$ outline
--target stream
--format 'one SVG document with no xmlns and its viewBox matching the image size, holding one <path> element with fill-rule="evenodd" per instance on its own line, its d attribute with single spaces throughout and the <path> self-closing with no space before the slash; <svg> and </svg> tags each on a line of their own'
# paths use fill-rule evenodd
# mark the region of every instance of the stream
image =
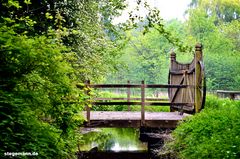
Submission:
<svg viewBox="0 0 240 159">
<path fill-rule="evenodd" d="M 116 152 L 125 151 L 147 151 L 147 144 L 140 141 L 139 138 L 139 129 L 129 128 L 116 128 L 86 129 L 86 128 L 82 130 L 83 137 L 82 140 L 80 144 L 80 150 L 83 151 L 89 151 L 93 149 L 100 151 L 112 151 Z"/>
<path fill-rule="evenodd" d="M 89 128 L 81 128 L 81 132 L 83 135 L 79 146 L 78 159 L 98 159 L 96 158 L 108 159 L 157 159 L 159 158 L 157 150 L 161 149 L 164 143 L 164 140 L 160 134 L 161 132 L 164 133 L 170 132 L 162 129 L 157 129 L 143 128 L 139 129 L 129 128 L 93 128 L 95 129 Z M 141 131 L 141 141 L 140 138 L 140 129 Z"/>
<path fill-rule="evenodd" d="M 88 129 L 84 128 L 81 132 L 83 135 L 83 137 L 79 146 L 80 151 L 78 154 L 78 159 L 118 159 L 150 159 L 148 151 L 148 147 L 147 143 L 142 142 L 138 139 L 140 134 L 139 129 L 129 128 L 114 128 Z"/>
</svg>

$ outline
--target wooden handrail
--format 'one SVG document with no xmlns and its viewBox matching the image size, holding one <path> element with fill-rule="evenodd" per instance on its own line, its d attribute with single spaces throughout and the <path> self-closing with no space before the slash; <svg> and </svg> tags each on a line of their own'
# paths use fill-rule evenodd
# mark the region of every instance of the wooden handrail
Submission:
<svg viewBox="0 0 240 159">
<path fill-rule="evenodd" d="M 224 93 L 228 94 L 229 93 L 240 94 L 240 91 L 234 91 L 222 90 L 218 90 L 215 92 L 220 93 Z"/>
<path fill-rule="evenodd" d="M 131 97 L 127 98 L 114 98 L 116 97 L 112 98 L 110 97 L 108 98 L 96 98 L 92 99 L 95 101 L 99 101 L 114 100 L 125 100 L 129 102 L 132 100 L 141 100 L 141 98 L 129 98 Z M 169 101 L 169 99 L 167 98 L 145 98 L 146 101 Z"/>
<path fill-rule="evenodd" d="M 227 95 L 226 94 L 230 96 L 228 97 L 232 100 L 235 100 L 236 96 L 236 95 L 240 95 L 240 91 L 236 91 L 222 90 L 218 90 L 216 91 L 218 96 L 220 95 L 218 94 L 223 94 Z"/>
<path fill-rule="evenodd" d="M 130 106 L 133 105 L 141 105 L 141 126 L 144 126 L 145 122 L 145 106 L 170 106 L 168 105 L 177 106 L 192 106 L 195 104 L 193 103 L 177 103 L 169 102 L 169 99 L 159 98 L 147 98 L 145 95 L 145 88 L 186 88 L 193 87 L 195 86 L 179 84 L 181 85 L 177 85 L 149 84 L 145 84 L 143 80 L 141 84 L 130 84 L 129 80 L 127 84 L 90 84 L 90 80 L 85 83 L 84 89 L 85 87 L 85 92 L 90 98 L 90 88 L 127 88 L 127 98 L 99 98 L 93 98 L 91 104 L 96 105 L 128 105 L 128 111 L 130 111 Z M 139 98 L 131 98 L 131 88 L 140 88 L 141 90 L 141 97 Z M 90 108 L 87 104 L 85 108 L 87 112 L 87 123 L 90 124 Z M 83 88 L 81 84 L 76 87 Z M 117 100 L 126 100 L 124 101 L 115 101 Z"/>
<path fill-rule="evenodd" d="M 142 86 L 143 85 L 135 84 L 90 84 L 89 87 L 94 88 L 141 88 Z M 183 88 L 190 87 L 190 85 L 171 85 L 155 84 L 148 84 L 143 86 L 146 88 Z M 77 87 L 81 87 L 83 86 L 79 86 Z"/>
<path fill-rule="evenodd" d="M 147 105 L 150 106 L 150 105 L 153 106 L 169 106 L 170 104 L 176 106 L 191 106 L 195 103 L 178 103 L 162 102 L 144 102 L 144 105 L 142 105 L 142 101 L 140 102 L 92 102 L 92 104 L 97 105 L 130 105 L 128 104 L 133 105 L 141 105 L 142 107 Z M 143 111 L 144 113 L 144 110 Z"/>
</svg>

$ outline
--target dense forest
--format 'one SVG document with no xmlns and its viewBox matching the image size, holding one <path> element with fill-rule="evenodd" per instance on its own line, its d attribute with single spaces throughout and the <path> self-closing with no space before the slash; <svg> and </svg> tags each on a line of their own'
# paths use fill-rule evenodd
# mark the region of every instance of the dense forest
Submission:
<svg viewBox="0 0 240 159">
<path fill-rule="evenodd" d="M 27 0 L 2 0 L 0 5 L 0 119 L 0 154 L 2 158 L 6 152 L 38 152 L 38 158 L 75 158 L 78 144 L 82 137 L 78 129 L 84 120 L 80 113 L 89 98 L 84 94 L 84 90 L 76 87 L 77 84 L 83 84 L 87 79 L 95 83 L 126 83 L 129 79 L 133 83 L 138 83 L 142 80 L 154 84 L 167 82 L 169 67 L 169 59 L 171 50 L 175 51 L 179 61 L 186 62 L 192 59 L 195 44 L 200 41 L 204 47 L 204 59 L 207 81 L 207 87 L 209 91 L 221 89 L 228 90 L 240 90 L 240 0 L 192 0 L 185 13 L 188 17 L 186 21 L 180 21 L 176 19 L 165 21 L 160 16 L 161 11 L 151 7 L 145 1 L 137 0 L 136 11 L 141 6 L 145 7 L 149 12 L 143 17 L 134 12 L 130 12 L 130 19 L 123 23 L 113 24 L 113 20 L 127 7 L 125 0 L 103 0 L 99 1 L 77 0 L 39 0 L 35 1 Z M 229 141 L 230 149 L 229 156 L 219 155 L 218 158 L 239 158 L 239 142 L 234 143 L 233 147 Z M 232 105 L 234 113 L 231 117 L 238 122 L 240 118 L 236 113 L 240 103 L 234 104 L 228 101 L 216 103 L 220 105 Z M 172 147 L 171 150 L 178 151 L 183 158 L 191 154 L 190 158 L 195 158 L 200 154 L 194 154 L 192 150 L 180 152 L 182 149 Z M 184 148 L 181 144 L 182 138 L 181 133 L 187 131 L 184 127 L 175 132 L 177 146 Z M 205 118 L 205 114 L 212 111 L 207 110 L 202 113 L 202 117 L 208 124 L 210 119 Z M 237 123 L 231 135 L 236 135 L 239 131 Z M 225 107 L 215 111 L 216 114 L 224 108 L 223 115 L 229 115 Z M 200 131 L 197 124 L 193 123 L 192 128 Z M 209 107 L 213 108 L 214 103 L 209 102 Z M 202 158 L 208 156 L 207 152 L 202 154 Z M 221 149 L 213 153 L 220 154 Z M 208 98 L 216 102 L 217 99 Z M 239 138 L 230 140 L 239 141 Z M 200 114 L 196 119 L 201 119 Z M 199 151 L 203 151 L 203 145 Z M 214 158 L 214 154 L 209 155 Z"/>
</svg>

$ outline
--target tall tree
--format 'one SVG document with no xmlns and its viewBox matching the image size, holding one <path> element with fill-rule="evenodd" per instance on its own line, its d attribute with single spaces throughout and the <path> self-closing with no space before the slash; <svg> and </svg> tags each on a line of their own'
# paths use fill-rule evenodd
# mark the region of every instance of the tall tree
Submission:
<svg viewBox="0 0 240 159">
<path fill-rule="evenodd" d="M 209 89 L 240 89 L 237 74 L 239 74 L 239 52 L 240 54 L 239 45 L 239 18 L 239 11 L 240 5 L 239 0 L 232 0 L 228 1 L 222 0 L 209 0 L 211 1 L 203 0 L 194 0 L 191 5 L 188 11 L 189 16 L 189 20 L 187 21 L 188 27 L 188 31 L 191 36 L 195 38 L 195 41 L 201 41 L 204 46 L 204 50 L 207 76 Z"/>
<path fill-rule="evenodd" d="M 112 43 L 109 39 L 104 30 L 104 26 L 101 20 L 102 12 L 107 10 L 101 8 L 100 2 L 94 1 L 48 1 L 44 0 L 34 1 L 23 0 L 19 1 L 13 0 L 1 1 L 0 6 L 0 71 L 1 75 L 0 80 L 0 114 L 1 118 L 0 125 L 0 153 L 9 152 L 37 152 L 39 158 L 74 158 L 77 145 L 80 139 L 79 133 L 77 130 L 83 119 L 79 113 L 82 109 L 86 98 L 82 90 L 78 90 L 75 85 L 79 80 L 83 80 L 89 77 L 97 78 L 103 74 L 108 64 L 107 62 L 113 60 L 115 47 L 109 47 Z M 110 8 L 109 15 L 116 13 L 117 6 L 114 7 L 113 4 L 120 5 L 121 1 L 116 0 L 112 1 L 101 1 Z M 92 73 L 96 73 L 95 77 Z M 113 2 L 109 4 L 106 2 Z"/>
</svg>

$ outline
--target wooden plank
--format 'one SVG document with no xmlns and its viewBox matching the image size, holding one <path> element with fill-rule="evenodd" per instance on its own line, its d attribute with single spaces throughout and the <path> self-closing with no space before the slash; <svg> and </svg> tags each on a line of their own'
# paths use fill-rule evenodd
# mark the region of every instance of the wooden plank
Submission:
<svg viewBox="0 0 240 159">
<path fill-rule="evenodd" d="M 171 99 L 171 103 L 174 102 L 175 99 L 177 94 L 178 94 L 178 93 L 180 89 L 178 88 L 173 95 L 173 97 L 172 95 L 170 101 Z M 180 85 L 182 85 L 184 80 L 184 76 L 183 75 L 180 81 Z"/>
<path fill-rule="evenodd" d="M 119 111 L 120 112 L 112 111 L 107 111 L 109 112 L 103 111 L 92 111 L 92 113 L 90 125 L 85 124 L 84 126 L 87 127 L 131 127 L 138 128 L 142 126 L 141 123 L 141 112 L 137 112 Z M 182 120 L 184 118 L 189 115 L 184 113 L 183 115 L 178 114 L 180 113 L 174 112 L 145 112 L 145 119 L 144 123 L 146 127 L 163 128 L 175 128 L 178 122 Z M 83 112 L 84 115 L 86 115 L 86 112 Z"/>
<path fill-rule="evenodd" d="M 90 87 L 95 88 L 130 88 L 128 87 L 133 88 L 141 88 L 141 85 L 137 84 L 91 84 Z"/>
<path fill-rule="evenodd" d="M 142 102 L 92 102 L 93 105 L 129 105 L 127 104 L 134 105 L 142 105 Z M 180 105 L 178 106 L 184 105 L 188 105 L 192 106 L 193 103 L 178 103 L 162 102 L 144 102 L 145 105 L 154 105 L 163 106 L 176 105 Z"/>
<path fill-rule="evenodd" d="M 123 128 L 138 128 L 142 127 L 142 125 L 141 120 L 105 120 L 106 121 L 100 120 L 91 120 L 90 124 L 86 124 L 88 123 L 84 122 L 84 127 L 93 128 L 114 128 L 118 127 Z M 145 120 L 144 123 L 144 127 L 155 128 L 176 128 L 177 125 L 179 121 L 177 120 Z"/>
<path fill-rule="evenodd" d="M 235 100 L 236 99 L 237 95 L 240 95 L 240 91 L 233 91 L 221 90 L 217 90 L 217 95 L 221 97 L 228 97 L 232 100 Z M 220 96 L 221 93 L 222 96 Z"/>
<path fill-rule="evenodd" d="M 194 107 L 194 103 L 187 105 L 182 105 L 184 106 L 180 105 L 173 105 L 172 107 L 178 110 L 179 110 L 183 109 L 185 113 L 187 112 L 191 114 L 193 113 L 191 113 L 194 109 L 193 105 Z"/>
<path fill-rule="evenodd" d="M 130 105 L 128 104 L 133 105 L 141 105 L 141 102 L 92 102 L 93 105 Z"/>
<path fill-rule="evenodd" d="M 176 103 L 162 102 L 145 102 L 145 105 L 152 106 L 170 106 L 168 105 L 177 106 L 192 106 L 195 104 L 193 103 Z"/>
<path fill-rule="evenodd" d="M 128 100 L 126 101 L 130 100 L 128 101 L 133 100 L 141 100 L 141 98 L 128 98 L 130 99 L 126 98 L 95 98 L 92 100 L 99 101 L 103 101 L 118 100 Z M 145 98 L 145 101 L 169 101 L 169 99 L 167 98 Z"/>
<path fill-rule="evenodd" d="M 173 75 L 183 75 L 185 71 L 186 70 L 173 70 L 175 71 L 170 70 L 169 73 Z M 189 70 L 187 70 L 187 74 L 192 74 L 195 70 L 195 68 L 189 68 Z"/>
<path fill-rule="evenodd" d="M 220 90 L 215 91 L 218 93 L 223 93 L 228 94 L 232 93 L 236 94 L 240 94 L 240 91 L 234 91 Z"/>
<path fill-rule="evenodd" d="M 185 85 L 170 85 L 156 84 L 150 84 L 146 85 L 146 88 L 185 88 L 189 86 Z"/>
<path fill-rule="evenodd" d="M 92 88 L 141 88 L 141 85 L 137 84 L 90 84 L 89 86 Z M 185 88 L 190 86 L 184 85 L 172 85 L 156 84 L 149 84 L 144 86 L 146 87 L 144 88 Z"/>
<path fill-rule="evenodd" d="M 127 112 L 129 111 L 92 111 L 91 118 L 91 120 L 141 120 L 141 112 L 137 111 Z M 185 114 L 181 115 L 177 112 L 145 112 L 146 114 L 146 120 L 181 120 L 185 117 L 190 115 L 183 113 Z M 86 115 L 86 111 L 83 111 L 82 113 L 85 117 Z"/>
</svg>

